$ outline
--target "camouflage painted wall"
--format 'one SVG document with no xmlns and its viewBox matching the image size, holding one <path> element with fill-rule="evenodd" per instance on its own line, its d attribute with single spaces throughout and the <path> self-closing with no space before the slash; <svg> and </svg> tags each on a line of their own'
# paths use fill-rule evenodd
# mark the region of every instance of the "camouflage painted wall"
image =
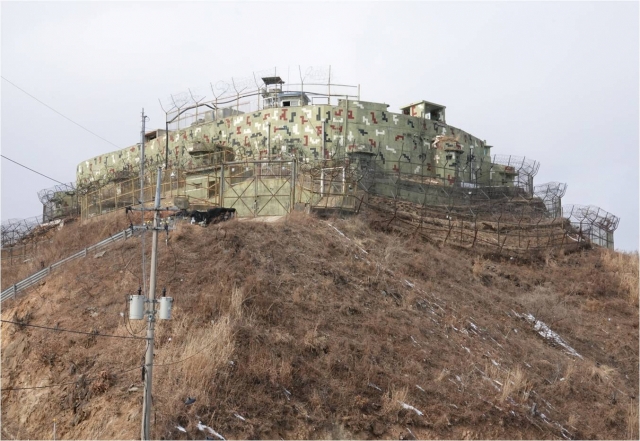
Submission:
<svg viewBox="0 0 640 441">
<path fill-rule="evenodd" d="M 490 172 L 490 148 L 484 142 L 464 131 L 443 122 L 420 117 L 389 112 L 387 104 L 341 100 L 337 106 L 315 105 L 299 107 L 269 108 L 254 112 L 196 124 L 169 134 L 169 168 L 195 169 L 199 166 L 198 153 L 232 149 L 235 160 L 296 157 L 302 162 L 311 162 L 323 158 L 340 157 L 347 153 L 358 152 L 370 155 L 387 171 L 431 177 L 442 183 L 452 185 L 456 178 L 463 182 L 477 182 L 488 186 L 490 177 L 499 185 L 510 182 L 513 178 L 503 166 L 495 165 Z M 111 177 L 137 169 L 140 160 L 138 145 L 88 159 L 79 164 L 77 170 L 77 181 L 79 185 Z M 153 167 L 164 163 L 165 137 L 163 132 L 159 137 L 147 142 L 145 146 L 146 166 Z M 322 143 L 323 123 L 325 135 Z"/>
</svg>

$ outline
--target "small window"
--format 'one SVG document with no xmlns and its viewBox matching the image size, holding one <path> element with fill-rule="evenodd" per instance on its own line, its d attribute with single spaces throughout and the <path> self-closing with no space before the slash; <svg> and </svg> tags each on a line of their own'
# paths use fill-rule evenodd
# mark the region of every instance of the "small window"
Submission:
<svg viewBox="0 0 640 441">
<path fill-rule="evenodd" d="M 291 102 L 289 101 L 283 101 L 282 103 L 282 107 L 289 107 L 291 106 Z"/>
</svg>

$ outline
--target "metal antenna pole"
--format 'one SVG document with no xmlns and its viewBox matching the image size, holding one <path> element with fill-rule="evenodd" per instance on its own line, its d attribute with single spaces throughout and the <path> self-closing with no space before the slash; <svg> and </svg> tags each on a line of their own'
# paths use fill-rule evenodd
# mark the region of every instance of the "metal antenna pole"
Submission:
<svg viewBox="0 0 640 441">
<path fill-rule="evenodd" d="M 144 208 L 144 177 L 145 169 L 144 171 L 145 161 L 145 129 L 146 117 L 144 113 L 144 109 L 142 109 L 141 141 L 140 142 L 140 201 L 141 208 Z M 142 284 L 143 292 L 146 292 L 146 279 L 146 245 L 145 240 L 146 234 L 142 233 L 141 237 L 142 259 Z M 144 211 L 142 211 L 142 222 L 144 225 Z"/>
<path fill-rule="evenodd" d="M 154 351 L 155 304 L 156 277 L 157 261 L 157 250 L 159 222 L 160 196 L 161 188 L 162 168 L 158 167 L 157 181 L 155 199 L 154 226 L 152 236 L 152 245 L 149 294 L 147 303 L 148 307 L 148 319 L 147 342 L 144 371 L 145 373 L 145 379 L 143 403 L 143 410 L 142 429 L 141 436 L 142 440 L 146 440 L 150 439 L 150 422 L 152 399 L 152 374 Z"/>
</svg>

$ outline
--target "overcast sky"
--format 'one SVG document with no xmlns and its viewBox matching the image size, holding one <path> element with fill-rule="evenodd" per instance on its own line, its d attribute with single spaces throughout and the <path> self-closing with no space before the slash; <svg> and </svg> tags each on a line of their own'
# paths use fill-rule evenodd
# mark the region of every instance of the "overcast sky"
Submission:
<svg viewBox="0 0 640 441">
<path fill-rule="evenodd" d="M 493 144 L 492 153 L 525 156 L 542 162 L 535 184 L 553 181 L 569 183 L 563 204 L 596 205 L 622 218 L 615 236 L 617 249 L 638 250 L 639 50 L 639 2 L 540 2 L 532 3 L 516 2 L 326 2 L 322 3 L 246 2 L 79 2 L 1 2 L 1 68 L 2 76 L 63 114 L 121 148 L 139 142 L 141 108 L 151 117 L 146 128 L 164 128 L 164 114 L 157 100 L 191 89 L 206 91 L 212 82 L 250 76 L 252 72 L 277 67 L 281 76 L 311 66 L 332 66 L 332 79 L 349 84 L 361 84 L 361 100 L 388 103 L 393 112 L 408 103 L 424 99 L 447 106 L 447 122 Z M 117 148 L 75 125 L 1 79 L 1 154 L 61 181 L 74 181 L 76 165 L 81 161 Z M 36 191 L 56 184 L 3 159 L 1 163 L 1 219 L 23 218 L 42 214 Z"/>
</svg>

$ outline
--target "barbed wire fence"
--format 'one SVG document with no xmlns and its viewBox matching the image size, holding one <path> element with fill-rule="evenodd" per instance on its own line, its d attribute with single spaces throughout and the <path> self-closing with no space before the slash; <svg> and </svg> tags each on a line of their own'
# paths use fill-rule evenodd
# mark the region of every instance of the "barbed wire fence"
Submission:
<svg viewBox="0 0 640 441">
<path fill-rule="evenodd" d="M 65 184 L 59 184 L 49 188 L 38 191 L 38 197 L 43 206 L 43 221 L 46 222 L 65 217 L 76 216 L 80 214 L 80 207 L 78 201 L 78 194 L 74 182 L 70 182 Z"/>
<path fill-rule="evenodd" d="M 294 203 L 308 206 L 311 211 L 364 213 L 376 228 L 399 230 L 407 234 L 417 234 L 436 242 L 447 243 L 469 248 L 483 247 L 497 252 L 518 255 L 555 248 L 592 244 L 613 249 L 613 234 L 619 223 L 619 218 L 598 207 L 577 205 L 561 205 L 568 184 L 553 182 L 532 186 L 532 179 L 539 167 L 538 162 L 506 156 L 504 161 L 519 174 L 513 185 L 500 185 L 490 180 L 491 185 L 465 184 L 418 174 L 389 169 L 369 155 L 362 158 L 354 155 L 311 163 L 300 162 L 293 187 Z M 113 176 L 106 180 L 77 188 L 70 184 L 44 190 L 39 193 L 46 215 L 2 222 L 2 258 L 23 261 L 38 249 L 37 243 L 47 239 L 47 233 L 60 225 L 64 216 L 82 213 L 83 218 L 99 215 L 136 203 L 140 180 Z M 187 174 L 199 171 L 194 169 L 175 172 L 166 171 L 162 192 L 166 196 L 187 196 L 190 192 Z M 219 179 L 213 171 L 207 181 L 203 199 L 194 200 L 198 206 L 221 204 Z M 478 173 L 483 170 L 482 165 L 470 162 L 462 172 Z M 224 162 L 225 158 L 212 155 L 205 168 Z M 144 192 L 151 194 L 156 190 L 150 181 Z M 63 197 L 69 197 L 68 203 L 60 203 Z"/>
<path fill-rule="evenodd" d="M 533 179 L 539 168 L 539 162 L 522 158 L 506 157 L 496 158 L 498 164 L 510 166 L 519 174 L 513 185 L 457 185 L 447 180 L 386 169 L 376 160 L 364 160 L 355 168 L 347 158 L 327 161 L 320 165 L 301 167 L 298 179 L 302 190 L 299 194 L 309 193 L 309 205 L 312 210 L 362 211 L 377 228 L 398 230 L 408 234 L 417 234 L 436 242 L 452 244 L 468 248 L 483 248 L 512 255 L 522 255 L 562 247 L 574 247 L 589 244 L 613 248 L 613 233 L 620 222 L 617 217 L 597 207 L 570 205 L 562 208 L 561 201 L 567 189 L 567 184 L 554 182 L 533 186 Z"/>
</svg>

